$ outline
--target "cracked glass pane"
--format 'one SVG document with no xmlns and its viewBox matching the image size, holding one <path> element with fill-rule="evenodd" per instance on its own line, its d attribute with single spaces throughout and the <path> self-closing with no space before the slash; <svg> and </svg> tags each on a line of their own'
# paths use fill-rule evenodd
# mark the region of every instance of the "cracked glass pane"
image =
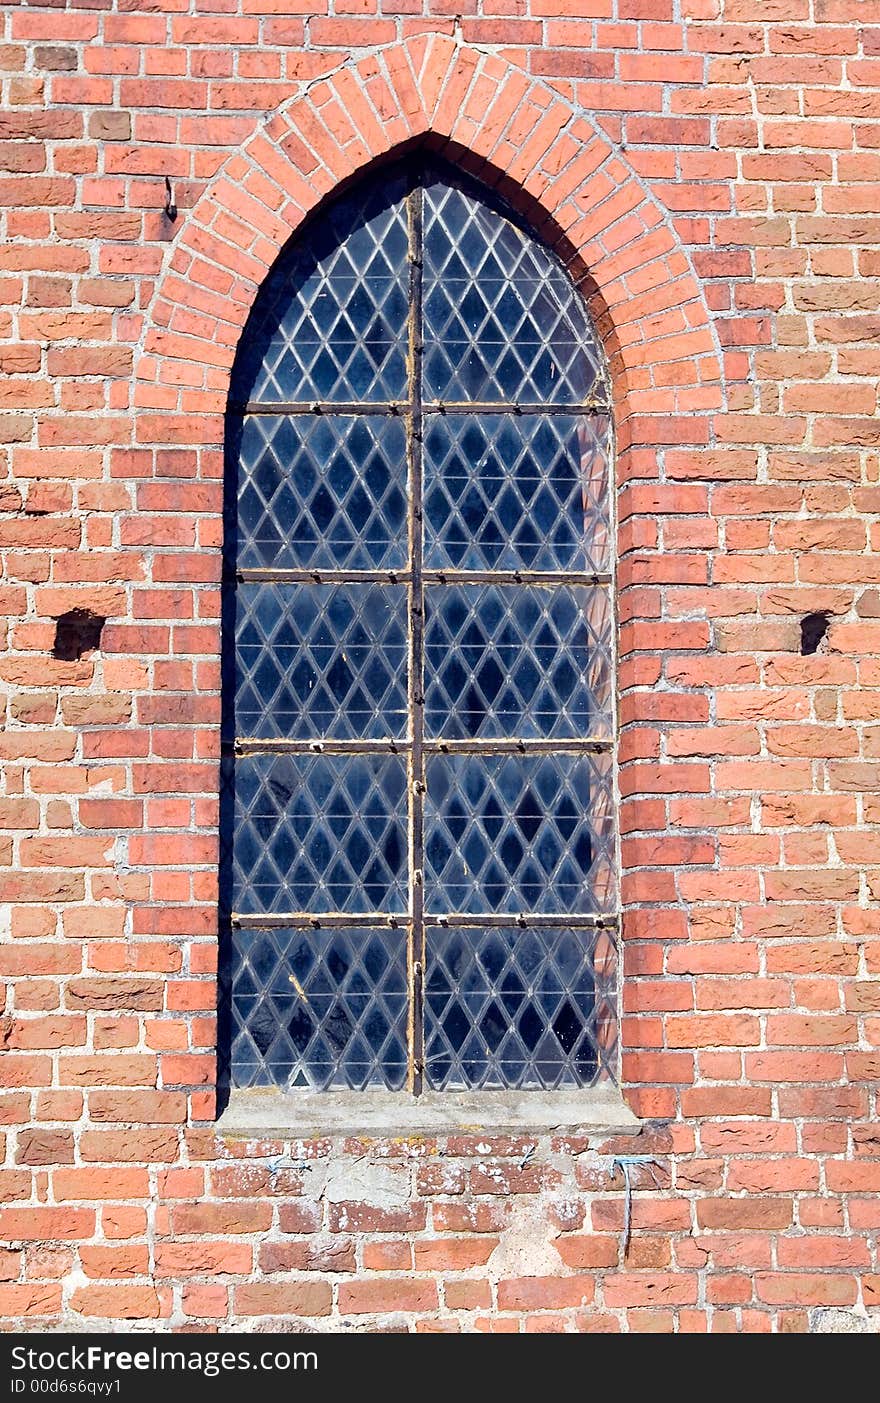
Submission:
<svg viewBox="0 0 880 1403">
<path fill-rule="evenodd" d="M 254 738 L 300 738 L 369 739 L 405 737 L 408 723 L 407 678 L 408 652 L 406 587 L 364 584 L 326 585 L 244 583 L 236 591 L 236 734 Z"/>
<path fill-rule="evenodd" d="M 589 1085 L 612 1075 L 616 1048 L 615 1002 L 617 965 L 615 945 L 607 932 L 559 927 L 447 928 L 428 926 L 425 989 L 425 1062 L 427 1081 L 433 1089 L 520 1087 L 552 1089 L 568 1085 Z"/>
<path fill-rule="evenodd" d="M 361 928 L 325 930 L 283 929 L 251 929 L 241 934 L 238 964 L 232 986 L 233 1054 L 240 1086 L 281 1086 L 319 1091 L 332 1087 L 360 1090 L 370 1087 L 397 1090 L 405 1083 L 407 1071 L 407 970 L 406 937 L 404 932 Z"/>
</svg>

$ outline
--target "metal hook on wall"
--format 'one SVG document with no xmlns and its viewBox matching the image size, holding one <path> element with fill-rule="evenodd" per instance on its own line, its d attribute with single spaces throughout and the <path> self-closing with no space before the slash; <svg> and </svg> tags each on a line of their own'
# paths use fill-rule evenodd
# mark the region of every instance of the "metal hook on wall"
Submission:
<svg viewBox="0 0 880 1403">
<path fill-rule="evenodd" d="M 623 1259 L 626 1260 L 631 1237 L 632 1215 L 632 1199 L 633 1187 L 631 1179 L 631 1171 L 633 1167 L 642 1165 L 647 1168 L 656 1187 L 661 1187 L 656 1171 L 663 1167 L 654 1155 L 623 1155 L 613 1157 L 612 1169 L 620 1168 L 624 1176 L 625 1184 L 625 1207 L 623 1237 Z"/>
<path fill-rule="evenodd" d="M 176 204 L 174 201 L 173 190 L 169 177 L 166 175 L 164 179 L 166 194 L 166 199 L 164 207 L 164 213 L 172 222 L 176 220 L 178 212 Z"/>
</svg>

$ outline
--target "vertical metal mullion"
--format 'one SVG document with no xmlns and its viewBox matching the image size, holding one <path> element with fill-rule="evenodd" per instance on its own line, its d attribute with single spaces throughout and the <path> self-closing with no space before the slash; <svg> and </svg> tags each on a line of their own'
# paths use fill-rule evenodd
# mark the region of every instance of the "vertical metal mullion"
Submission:
<svg viewBox="0 0 880 1403">
<path fill-rule="evenodd" d="M 410 787 L 411 920 L 408 955 L 409 995 L 409 1090 L 416 1096 L 423 1090 L 424 1062 L 424 1024 L 423 995 L 425 948 L 424 903 L 424 806 L 425 782 L 424 759 L 424 602 L 422 521 L 423 481 L 421 364 L 422 358 L 422 186 L 414 171 L 407 199 L 408 207 L 410 273 L 408 373 L 409 379 L 408 444 L 410 490 L 409 511 L 410 582 L 409 589 L 410 649 L 409 700 L 412 744 L 410 754 Z"/>
</svg>

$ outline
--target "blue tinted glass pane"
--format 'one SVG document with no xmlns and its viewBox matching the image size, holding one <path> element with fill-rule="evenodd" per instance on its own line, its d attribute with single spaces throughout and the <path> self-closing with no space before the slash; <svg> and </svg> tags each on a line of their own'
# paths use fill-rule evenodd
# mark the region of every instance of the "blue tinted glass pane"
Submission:
<svg viewBox="0 0 880 1403">
<path fill-rule="evenodd" d="M 428 737 L 449 739 L 502 737 L 531 738 L 609 736 L 611 732 L 611 610 L 607 590 L 589 587 L 538 587 L 507 585 L 431 586 L 426 592 L 426 726 Z"/>
<path fill-rule="evenodd" d="M 405 587 L 377 585 L 290 585 L 241 583 L 237 589 L 235 727 L 237 735 L 256 738 L 317 738 L 352 739 L 403 738 L 407 730 L 407 603 Z"/>
<path fill-rule="evenodd" d="M 428 928 L 425 991 L 425 1065 L 428 1084 L 437 1090 L 470 1087 L 535 1087 L 586 1086 L 613 1074 L 616 1033 L 614 1005 L 617 960 L 613 942 L 605 932 L 532 926 L 528 928 Z"/>
<path fill-rule="evenodd" d="M 477 198 L 437 179 L 427 184 L 424 199 L 424 329 L 423 394 L 427 400 L 551 403 L 582 403 L 596 388 L 605 393 L 601 354 L 584 305 L 561 266 L 541 245 Z"/>
<path fill-rule="evenodd" d="M 610 421 L 601 416 L 428 415 L 425 434 L 425 564 L 430 568 L 604 571 L 611 567 L 607 478 L 611 447 Z"/>
<path fill-rule="evenodd" d="M 232 987 L 232 1055 L 234 1083 L 239 1087 L 276 1085 L 320 1091 L 331 1087 L 400 1089 L 405 1084 L 407 1067 L 407 1028 L 406 937 L 402 932 L 354 928 L 329 930 L 253 929 L 237 932 L 237 968 Z"/>
<path fill-rule="evenodd" d="M 613 837 L 610 757 L 606 756 L 562 755 L 458 755 L 435 755 L 428 760 L 425 816 L 426 908 L 430 914 L 534 913 L 601 913 L 613 909 Z"/>
<path fill-rule="evenodd" d="M 407 387 L 406 357 L 409 273 L 407 217 L 403 177 L 362 184 L 353 195 L 330 205 L 280 259 L 264 286 L 252 316 L 234 372 L 232 396 L 235 402 L 332 401 L 376 401 L 403 398 Z"/>
<path fill-rule="evenodd" d="M 405 912 L 408 903 L 406 769 L 402 758 L 373 756 L 307 755 L 254 755 L 236 760 L 234 775 L 236 828 L 233 881 L 233 908 L 243 914 L 298 912 Z"/>
<path fill-rule="evenodd" d="M 240 436 L 237 563 L 238 568 L 401 568 L 408 558 L 407 526 L 407 465 L 405 435 L 400 419 L 327 415 L 284 417 L 246 416 Z"/>
</svg>

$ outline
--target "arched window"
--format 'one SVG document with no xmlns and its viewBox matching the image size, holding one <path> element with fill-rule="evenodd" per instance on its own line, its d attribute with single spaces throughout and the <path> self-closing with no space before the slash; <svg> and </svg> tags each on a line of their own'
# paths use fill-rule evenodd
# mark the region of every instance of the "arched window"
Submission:
<svg viewBox="0 0 880 1403">
<path fill-rule="evenodd" d="M 228 414 L 227 450 L 224 890 L 233 1086 L 400 1091 L 585 1086 L 614 1076 L 616 1035 L 614 826 L 609 384 L 603 356 L 584 303 L 559 262 L 499 200 L 439 162 L 419 160 L 375 174 L 320 211 L 282 256 L 261 291 L 238 351 Z"/>
</svg>

